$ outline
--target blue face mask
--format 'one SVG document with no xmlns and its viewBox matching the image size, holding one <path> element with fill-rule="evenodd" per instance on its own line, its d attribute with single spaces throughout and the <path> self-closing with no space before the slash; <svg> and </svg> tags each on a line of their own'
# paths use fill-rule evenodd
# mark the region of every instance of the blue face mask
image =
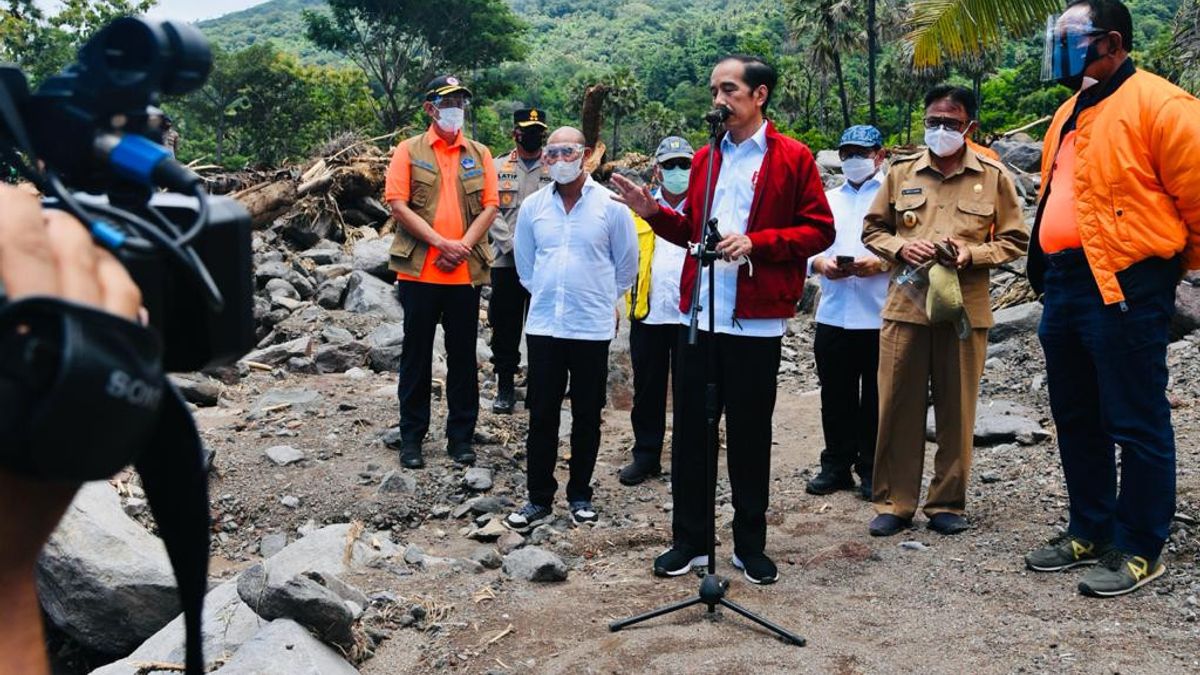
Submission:
<svg viewBox="0 0 1200 675">
<path fill-rule="evenodd" d="M 673 195 L 681 195 L 686 193 L 690 175 L 690 169 L 678 168 L 662 169 L 662 188 Z"/>
</svg>

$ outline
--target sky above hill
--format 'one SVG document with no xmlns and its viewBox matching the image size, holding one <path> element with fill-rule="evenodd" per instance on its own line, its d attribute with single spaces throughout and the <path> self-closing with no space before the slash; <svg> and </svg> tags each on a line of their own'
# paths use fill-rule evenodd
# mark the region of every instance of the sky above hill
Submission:
<svg viewBox="0 0 1200 675">
<path fill-rule="evenodd" d="M 159 19 L 169 19 L 190 22 L 213 18 L 232 12 L 243 10 L 261 3 L 265 0 L 206 0 L 199 2 L 192 0 L 159 0 L 156 6 L 148 12 L 148 16 Z M 36 4 L 44 10 L 53 11 L 59 3 L 55 0 L 37 0 Z"/>
</svg>

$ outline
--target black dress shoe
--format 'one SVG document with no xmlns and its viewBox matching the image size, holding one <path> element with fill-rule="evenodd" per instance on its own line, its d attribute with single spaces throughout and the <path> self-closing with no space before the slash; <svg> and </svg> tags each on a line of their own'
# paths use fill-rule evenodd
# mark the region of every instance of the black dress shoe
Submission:
<svg viewBox="0 0 1200 675">
<path fill-rule="evenodd" d="M 878 514 L 869 524 L 869 533 L 873 536 L 881 537 L 892 536 L 911 526 L 911 519 L 904 519 L 892 514 Z"/>
<path fill-rule="evenodd" d="M 399 452 L 399 460 L 402 467 L 414 469 L 419 469 L 424 467 L 421 444 L 417 443 L 405 443 L 401 445 Z"/>
<path fill-rule="evenodd" d="M 627 486 L 633 486 L 641 483 L 648 479 L 656 477 L 661 474 L 661 467 L 651 467 L 647 468 L 640 465 L 637 462 L 633 462 L 621 469 L 618 476 L 620 483 Z"/>
<path fill-rule="evenodd" d="M 827 495 L 840 490 L 849 490 L 855 487 L 854 481 L 849 474 L 822 469 L 820 473 L 806 484 L 806 493 L 817 495 Z"/>
<path fill-rule="evenodd" d="M 461 465 L 467 466 L 475 464 L 476 459 L 476 455 L 469 442 L 452 442 L 448 444 L 447 451 L 452 460 Z"/>
<path fill-rule="evenodd" d="M 945 512 L 941 512 L 930 517 L 928 524 L 929 529 L 944 535 L 954 535 L 969 529 L 968 522 L 964 516 L 957 514 Z"/>
<path fill-rule="evenodd" d="M 516 399 L 515 392 L 515 388 L 511 376 L 506 379 L 502 377 L 498 387 L 497 395 L 492 406 L 492 412 L 496 414 L 512 414 L 515 408 Z"/>
</svg>

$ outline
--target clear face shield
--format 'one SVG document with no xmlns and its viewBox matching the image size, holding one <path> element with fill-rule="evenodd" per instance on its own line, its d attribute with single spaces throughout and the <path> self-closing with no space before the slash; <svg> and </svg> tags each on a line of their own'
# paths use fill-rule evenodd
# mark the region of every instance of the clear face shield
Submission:
<svg viewBox="0 0 1200 675">
<path fill-rule="evenodd" d="M 1053 15 L 1048 18 L 1045 35 L 1043 64 L 1041 76 L 1042 81 L 1062 81 L 1081 76 L 1088 63 L 1088 53 L 1095 36 L 1105 35 L 1107 31 L 1096 29 L 1089 19 L 1060 15 Z"/>
</svg>

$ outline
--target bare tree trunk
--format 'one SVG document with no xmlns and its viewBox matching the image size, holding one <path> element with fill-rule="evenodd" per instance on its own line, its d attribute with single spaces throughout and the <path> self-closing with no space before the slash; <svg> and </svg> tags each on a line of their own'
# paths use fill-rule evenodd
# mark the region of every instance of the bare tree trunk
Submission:
<svg viewBox="0 0 1200 675">
<path fill-rule="evenodd" d="M 845 85 L 840 56 L 835 53 L 833 58 L 836 74 L 839 92 L 843 122 L 843 129 L 847 128 L 851 125 L 848 100 Z"/>
<path fill-rule="evenodd" d="M 868 60 L 868 86 L 869 108 L 869 123 L 873 126 L 878 126 L 877 113 L 876 86 L 877 62 L 877 43 L 876 0 L 867 0 L 867 38 Z"/>
</svg>

